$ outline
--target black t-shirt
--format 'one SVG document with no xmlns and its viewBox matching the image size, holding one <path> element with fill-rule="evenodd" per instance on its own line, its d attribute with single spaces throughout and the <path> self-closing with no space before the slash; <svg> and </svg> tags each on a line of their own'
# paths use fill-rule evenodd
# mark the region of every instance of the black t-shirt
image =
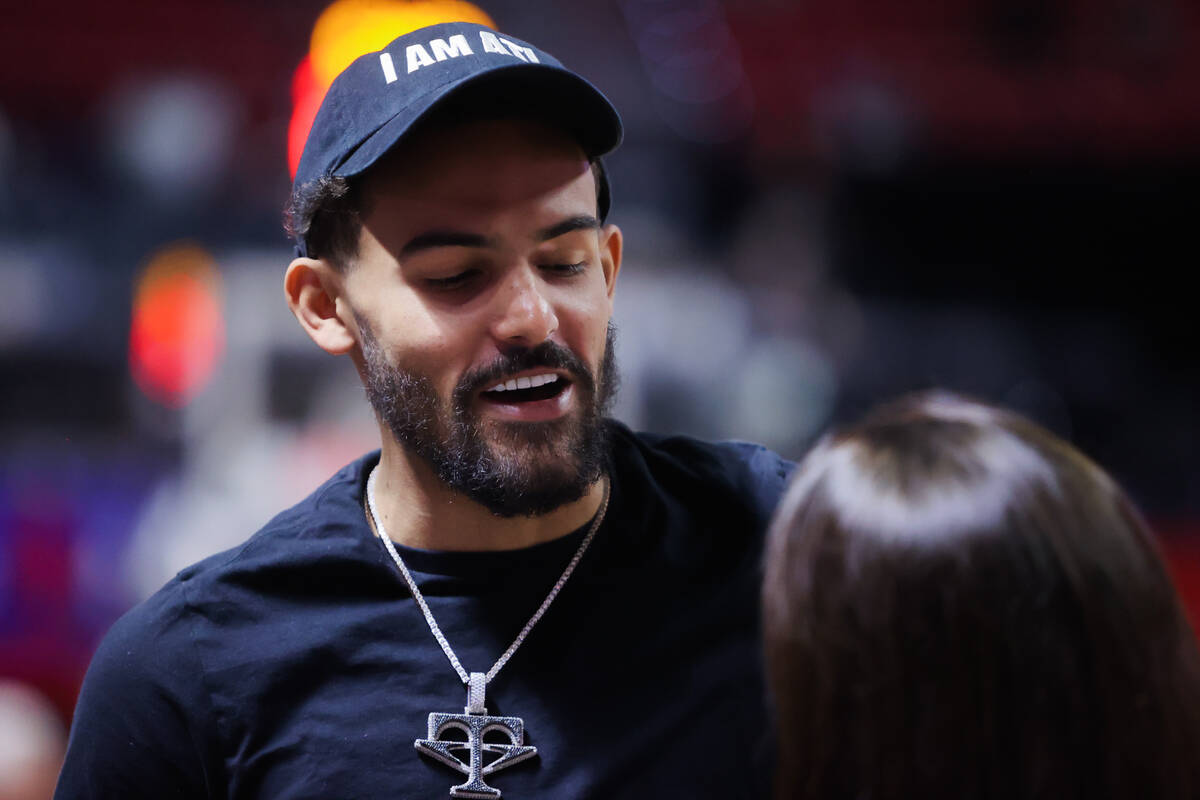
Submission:
<svg viewBox="0 0 1200 800">
<path fill-rule="evenodd" d="M 304 501 L 278 516 L 243 545 L 191 566 L 116 623 L 93 658 L 79 700 L 56 798 L 445 798 L 466 776 L 414 750 L 414 740 L 425 737 L 429 712 L 463 713 L 466 693 L 385 550 L 366 524 L 362 501 L 366 477 L 378 453 L 347 466 Z M 589 550 L 551 608 L 487 688 L 488 714 L 520 717 L 537 756 L 485 777 L 508 798 L 763 797 L 769 784 L 770 749 L 759 653 L 758 596 L 762 532 L 793 465 L 757 446 L 636 435 L 614 423 L 610 509 Z M 547 594 L 581 541 L 581 529 L 558 540 L 510 552 L 450 553 L 399 548 L 441 628 L 467 670 L 487 672 Z"/>
</svg>

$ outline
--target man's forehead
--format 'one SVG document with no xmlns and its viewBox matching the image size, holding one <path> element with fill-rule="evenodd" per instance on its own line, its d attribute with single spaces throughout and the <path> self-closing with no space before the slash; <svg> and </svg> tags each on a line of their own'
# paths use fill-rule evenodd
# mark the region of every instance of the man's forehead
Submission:
<svg viewBox="0 0 1200 800">
<path fill-rule="evenodd" d="M 439 241 L 459 240 L 469 235 L 483 246 L 497 247 L 512 237 L 542 241 L 540 233 L 566 220 L 588 218 L 598 227 L 597 181 L 583 152 L 568 139 L 548 140 L 548 148 L 516 127 L 503 134 L 498 126 L 475 126 L 470 133 L 438 139 L 432 136 L 427 146 L 407 151 L 368 177 L 362 196 L 363 235 L 374 237 L 394 255 L 401 255 L 415 238 L 431 235 Z"/>
</svg>

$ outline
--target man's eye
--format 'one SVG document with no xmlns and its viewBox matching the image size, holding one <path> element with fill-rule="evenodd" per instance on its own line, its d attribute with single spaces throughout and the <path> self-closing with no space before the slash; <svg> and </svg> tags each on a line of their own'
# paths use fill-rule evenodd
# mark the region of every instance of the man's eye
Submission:
<svg viewBox="0 0 1200 800">
<path fill-rule="evenodd" d="M 447 277 L 439 278 L 426 278 L 426 284 L 432 288 L 440 290 L 451 290 L 466 287 L 478 274 L 478 270 L 471 269 Z"/>
<path fill-rule="evenodd" d="M 580 262 L 569 264 L 555 264 L 549 265 L 544 268 L 558 275 L 575 275 L 583 272 L 588 264 L 585 260 Z"/>
</svg>

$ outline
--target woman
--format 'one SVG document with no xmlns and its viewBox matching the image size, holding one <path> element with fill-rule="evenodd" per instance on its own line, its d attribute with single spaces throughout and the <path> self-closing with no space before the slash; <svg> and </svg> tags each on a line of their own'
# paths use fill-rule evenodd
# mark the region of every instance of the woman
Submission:
<svg viewBox="0 0 1200 800">
<path fill-rule="evenodd" d="M 1066 442 L 1013 414 L 939 392 L 909 397 L 880 410 L 852 429 L 826 437 L 802 463 L 770 529 L 764 589 L 764 618 L 769 679 L 778 711 L 779 798 L 1200 798 L 1200 652 L 1150 533 L 1126 496 L 1108 475 Z"/>
</svg>

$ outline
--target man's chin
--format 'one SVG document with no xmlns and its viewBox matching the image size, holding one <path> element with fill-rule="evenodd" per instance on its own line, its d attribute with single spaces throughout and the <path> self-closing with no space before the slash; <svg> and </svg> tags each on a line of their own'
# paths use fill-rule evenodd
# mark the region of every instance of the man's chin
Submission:
<svg viewBox="0 0 1200 800">
<path fill-rule="evenodd" d="M 503 487 L 488 487 L 469 494 L 470 498 L 487 508 L 492 514 L 502 517 L 535 517 L 548 514 L 583 497 L 593 481 L 585 480 L 578 472 L 538 470 L 535 474 L 526 473 L 518 484 L 510 484 Z"/>
<path fill-rule="evenodd" d="M 579 428 L 559 420 L 552 423 L 507 425 L 501 436 L 487 436 L 490 461 L 495 475 L 508 476 L 501 482 L 505 488 L 495 494 L 485 490 L 475 498 L 499 516 L 538 516 L 580 499 L 601 473 L 600 459 L 589 457 L 596 444 L 585 441 Z"/>
<path fill-rule="evenodd" d="M 568 457 L 581 437 L 580 423 L 575 413 L 555 419 L 532 422 L 519 422 L 491 419 L 480 425 L 480 429 L 489 447 L 496 453 L 503 453 L 507 456 L 524 451 L 537 450 L 540 457 L 553 457 L 555 453 Z"/>
<path fill-rule="evenodd" d="M 512 476 L 519 476 L 518 482 L 532 487 L 576 483 L 591 477 L 581 474 L 585 467 L 580 461 L 579 449 L 575 441 L 551 435 L 535 440 L 527 439 L 502 443 L 491 442 L 490 455 L 492 463 L 499 467 L 502 473 Z"/>
</svg>

